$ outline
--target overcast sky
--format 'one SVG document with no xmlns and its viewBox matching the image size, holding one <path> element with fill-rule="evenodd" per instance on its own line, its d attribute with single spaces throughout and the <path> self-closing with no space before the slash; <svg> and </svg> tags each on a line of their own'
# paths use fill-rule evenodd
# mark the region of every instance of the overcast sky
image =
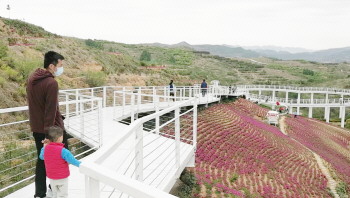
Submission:
<svg viewBox="0 0 350 198">
<path fill-rule="evenodd" d="M 253 46 L 271 45 L 289 47 L 300 47 L 315 50 L 350 46 L 350 0 L 0 0 L 0 16 L 9 17 L 26 21 L 42 27 L 51 32 L 61 35 L 82 38 L 100 39 L 126 43 L 146 43 L 157 42 L 171 44 L 185 41 L 191 44 L 222 44 L 248 46 Z M 10 12 L 5 8 L 9 4 L 11 8 Z"/>
</svg>

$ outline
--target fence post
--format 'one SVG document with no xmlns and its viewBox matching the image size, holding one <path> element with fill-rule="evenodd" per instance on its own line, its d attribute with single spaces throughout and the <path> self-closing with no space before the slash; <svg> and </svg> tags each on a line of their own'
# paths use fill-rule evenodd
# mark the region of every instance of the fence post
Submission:
<svg viewBox="0 0 350 198">
<path fill-rule="evenodd" d="M 180 167 L 180 116 L 180 108 L 176 108 L 175 111 L 175 158 L 175 164 L 177 168 Z"/>
<path fill-rule="evenodd" d="M 74 91 L 77 93 L 75 93 L 76 105 L 76 116 L 80 114 L 78 114 L 79 112 L 79 94 L 78 90 Z"/>
<path fill-rule="evenodd" d="M 166 99 L 167 93 L 167 88 L 168 87 L 164 86 L 164 100 L 165 98 Z M 169 97 L 168 100 L 169 102 Z M 165 100 L 165 101 L 166 101 L 166 100 Z"/>
<path fill-rule="evenodd" d="M 141 87 L 139 87 L 138 93 L 137 104 L 137 109 L 139 113 L 141 102 Z"/>
<path fill-rule="evenodd" d="M 153 102 L 155 102 L 156 95 L 157 95 L 155 87 L 153 85 L 153 89 L 152 87 L 153 91 L 152 90 L 153 97 Z"/>
<path fill-rule="evenodd" d="M 70 116 L 69 113 L 70 113 L 69 108 L 69 102 L 68 104 L 69 100 L 69 94 L 68 93 L 64 93 L 66 94 L 66 116 L 65 114 L 66 120 L 66 125 L 69 130 L 69 124 L 70 126 L 69 121 Z"/>
<path fill-rule="evenodd" d="M 103 107 L 106 108 L 107 104 L 106 105 L 107 101 L 107 89 L 106 91 L 107 87 L 105 85 L 103 88 Z"/>
<path fill-rule="evenodd" d="M 98 100 L 98 136 L 99 140 L 98 138 L 99 147 L 101 147 L 103 143 L 102 140 L 103 142 L 103 120 L 102 105 L 102 100 Z"/>
<path fill-rule="evenodd" d="M 98 198 L 100 197 L 99 188 L 99 181 L 96 180 L 90 177 L 86 176 L 85 177 L 85 188 L 86 198 Z"/>
<path fill-rule="evenodd" d="M 84 136 L 84 104 L 81 100 L 83 100 L 83 97 L 80 97 L 80 121 L 81 123 L 80 122 L 81 133 L 81 137 L 83 140 Z"/>
<path fill-rule="evenodd" d="M 95 89 L 91 88 L 91 96 L 92 98 L 91 99 L 93 99 L 94 95 L 94 90 Z M 91 112 L 94 108 L 94 101 L 92 100 L 91 103 Z"/>
<path fill-rule="evenodd" d="M 135 95 L 133 94 L 131 94 L 131 123 L 135 121 L 134 120 L 135 108 L 134 110 L 135 106 L 134 108 L 135 104 L 134 105 L 135 101 Z"/>
<path fill-rule="evenodd" d="M 158 114 L 156 117 L 156 134 L 159 135 L 160 120 L 160 116 Z M 156 97 L 155 100 L 156 100 L 155 103 L 156 107 L 155 105 L 156 113 L 159 112 L 159 104 L 160 106 L 159 101 L 159 97 Z"/>
<path fill-rule="evenodd" d="M 194 100 L 193 113 L 193 146 L 195 151 L 196 151 L 197 141 L 197 100 Z"/>
<path fill-rule="evenodd" d="M 126 92 L 125 87 L 123 87 L 123 99 L 122 104 L 123 108 L 122 115 L 123 117 L 125 112 L 126 98 L 126 94 L 125 90 Z"/>
<path fill-rule="evenodd" d="M 135 165 L 136 169 L 135 171 L 136 175 L 136 180 L 143 182 L 143 124 L 142 124 L 136 129 L 135 134 L 135 144 L 136 142 L 135 149 L 135 157 L 136 155 L 135 161 Z"/>
</svg>

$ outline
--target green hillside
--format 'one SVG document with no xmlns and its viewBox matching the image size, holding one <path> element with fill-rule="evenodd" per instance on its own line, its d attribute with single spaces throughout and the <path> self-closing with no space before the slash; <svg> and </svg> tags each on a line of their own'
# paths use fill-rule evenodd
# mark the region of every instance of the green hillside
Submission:
<svg viewBox="0 0 350 198">
<path fill-rule="evenodd" d="M 139 45 L 131 45 L 107 41 L 74 38 L 60 36 L 46 31 L 42 28 L 22 21 L 0 18 L 0 108 L 6 108 L 25 104 L 25 85 L 27 77 L 35 68 L 42 67 L 43 54 L 51 49 L 65 55 L 65 73 L 58 79 L 61 89 L 107 85 L 128 85 L 132 86 L 149 85 L 166 85 L 172 78 L 177 86 L 198 84 L 204 77 L 209 82 L 213 80 L 219 80 L 222 85 L 245 84 L 275 84 L 305 86 L 326 86 L 344 88 L 349 88 L 350 80 L 350 68 L 348 63 L 326 64 L 304 61 L 284 61 L 265 58 L 254 59 L 257 63 L 249 59 L 241 59 L 225 58 L 203 52 L 194 51 L 183 47 L 175 48 L 159 46 Z"/>
</svg>

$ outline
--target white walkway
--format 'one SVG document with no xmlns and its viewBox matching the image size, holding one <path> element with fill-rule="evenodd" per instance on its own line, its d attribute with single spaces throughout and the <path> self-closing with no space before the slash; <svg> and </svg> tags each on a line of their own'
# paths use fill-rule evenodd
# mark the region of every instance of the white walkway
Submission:
<svg viewBox="0 0 350 198">
<path fill-rule="evenodd" d="M 176 178 L 181 172 L 172 157 L 169 161 L 168 156 L 175 155 L 174 149 L 175 147 L 175 140 L 158 135 L 143 131 L 144 141 L 144 145 L 149 145 L 148 147 L 144 146 L 143 156 L 146 156 L 143 162 L 145 167 L 143 172 L 144 176 L 144 183 L 148 184 L 162 190 L 169 191 L 173 185 L 175 181 L 173 178 Z M 114 156 L 108 159 L 101 165 L 109 169 L 113 169 L 120 174 L 129 176 L 135 174 L 128 170 L 135 170 L 135 146 L 135 140 L 134 135 L 124 141 L 122 145 L 110 155 Z M 108 107 L 103 109 L 103 115 L 102 143 L 105 144 L 111 141 L 115 141 L 124 136 L 123 132 L 129 125 L 122 124 L 113 120 L 113 107 Z M 79 168 L 70 165 L 71 175 L 69 178 L 69 197 L 76 198 L 85 198 L 85 176 L 79 172 Z M 180 167 L 186 167 L 188 162 L 194 157 L 194 153 L 193 146 L 181 142 Z M 33 197 L 35 188 L 34 183 L 29 185 L 5 197 L 8 198 L 18 198 Z M 121 193 L 106 185 L 100 184 L 100 198 L 115 197 L 119 197 Z M 75 120 L 80 119 L 79 117 L 71 117 L 69 121 L 71 126 L 69 130 L 73 133 L 72 135 L 76 137 L 80 137 L 79 130 L 79 125 L 74 125 Z M 89 139 L 83 140 L 92 146 L 97 146 L 95 142 L 88 138 Z M 144 111 L 151 110 L 148 106 L 144 106 Z M 92 137 L 97 136 L 97 134 L 89 134 L 88 136 Z M 72 130 L 75 126 L 77 130 Z M 164 108 L 168 105 L 163 104 Z M 80 160 L 84 163 L 84 159 Z M 128 196 L 126 195 L 120 197 L 126 197 Z M 163 164 L 159 166 L 156 164 Z M 163 152 L 165 148 L 167 150 Z M 166 167 L 164 161 L 166 161 Z M 86 128 L 90 126 L 85 126 Z"/>
</svg>

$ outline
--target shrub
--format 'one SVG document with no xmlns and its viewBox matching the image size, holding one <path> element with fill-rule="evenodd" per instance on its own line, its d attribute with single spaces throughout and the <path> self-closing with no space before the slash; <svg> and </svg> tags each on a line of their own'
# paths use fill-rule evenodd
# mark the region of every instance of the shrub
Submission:
<svg viewBox="0 0 350 198">
<path fill-rule="evenodd" d="M 20 74 L 15 70 L 11 68 L 6 66 L 6 67 L 3 68 L 4 72 L 8 78 L 9 79 L 13 81 L 18 81 L 22 78 L 18 75 Z"/>
<path fill-rule="evenodd" d="M 26 60 L 16 61 L 14 65 L 14 69 L 15 69 L 22 75 L 24 79 L 27 79 L 30 74 L 43 63 L 38 59 L 30 59 Z"/>
<path fill-rule="evenodd" d="M 30 138 L 29 134 L 25 132 L 22 132 L 17 134 L 18 139 L 22 140 L 26 140 L 30 139 Z"/>
<path fill-rule="evenodd" d="M 95 40 L 87 39 L 86 41 L 85 39 L 85 44 L 90 47 L 99 49 L 103 49 L 103 43 Z"/>
<path fill-rule="evenodd" d="M 8 47 L 2 42 L 0 42 L 0 58 L 6 57 L 7 55 Z"/>
<path fill-rule="evenodd" d="M 146 50 L 144 50 L 140 56 L 140 61 L 151 61 L 151 54 Z"/>
<path fill-rule="evenodd" d="M 85 78 L 86 76 L 85 82 L 91 87 L 97 87 L 101 86 L 105 84 L 105 80 L 106 76 L 103 72 L 89 72 L 85 73 Z"/>
<path fill-rule="evenodd" d="M 240 176 L 238 174 L 234 173 L 230 179 L 230 182 L 234 183 L 238 178 Z"/>
<path fill-rule="evenodd" d="M 342 198 L 348 197 L 348 189 L 347 185 L 343 182 L 342 182 L 338 184 L 336 188 L 336 191 L 338 195 Z"/>
<path fill-rule="evenodd" d="M 192 195 L 193 189 L 198 187 L 198 185 L 196 183 L 196 179 L 194 175 L 190 172 L 185 169 L 182 173 L 180 177 L 180 179 L 183 183 L 179 188 L 179 190 L 177 194 L 180 198 L 188 198 L 192 197 Z"/>
<path fill-rule="evenodd" d="M 4 87 L 4 86 L 6 83 L 6 79 L 4 79 L 4 78 L 0 76 L 0 87 Z"/>
<path fill-rule="evenodd" d="M 303 72 L 304 75 L 309 75 L 313 76 L 314 75 L 314 71 L 308 69 L 304 69 Z"/>
</svg>

